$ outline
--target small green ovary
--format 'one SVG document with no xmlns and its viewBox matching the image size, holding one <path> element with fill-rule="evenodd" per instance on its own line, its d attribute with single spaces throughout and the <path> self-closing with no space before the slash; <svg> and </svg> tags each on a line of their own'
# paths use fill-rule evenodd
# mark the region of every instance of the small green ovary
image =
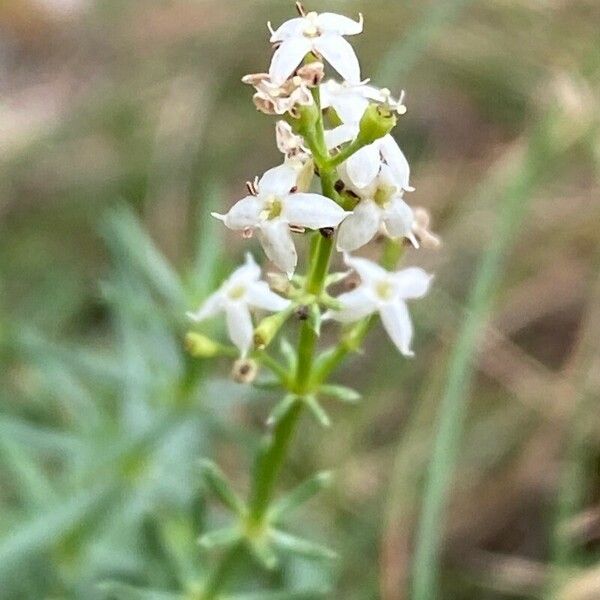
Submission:
<svg viewBox="0 0 600 600">
<path fill-rule="evenodd" d="M 264 208 L 261 214 L 261 218 L 264 220 L 272 220 L 280 217 L 283 211 L 283 203 L 279 198 L 275 197 L 269 197 L 265 203 Z"/>
<path fill-rule="evenodd" d="M 373 197 L 374 202 L 379 206 L 383 208 L 392 198 L 396 192 L 396 188 L 392 186 L 381 186 L 377 188 L 377 189 Z"/>
<path fill-rule="evenodd" d="M 228 291 L 228 295 L 231 300 L 238 300 L 245 296 L 246 290 L 247 289 L 243 286 L 239 285 L 232 288 Z"/>
<path fill-rule="evenodd" d="M 377 295 L 383 300 L 389 300 L 393 297 L 394 293 L 394 287 L 392 283 L 386 280 L 378 282 L 375 288 Z"/>
</svg>

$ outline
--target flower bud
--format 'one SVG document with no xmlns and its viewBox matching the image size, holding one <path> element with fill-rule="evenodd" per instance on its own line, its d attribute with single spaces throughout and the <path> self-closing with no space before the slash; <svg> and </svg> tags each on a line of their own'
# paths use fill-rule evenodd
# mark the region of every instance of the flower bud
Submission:
<svg viewBox="0 0 600 600">
<path fill-rule="evenodd" d="M 268 346 L 274 338 L 289 316 L 289 310 L 285 310 L 263 318 L 254 331 L 254 344 L 257 349 L 262 350 Z"/>
<path fill-rule="evenodd" d="M 371 103 L 365 111 L 360 122 L 360 128 L 358 136 L 358 140 L 364 145 L 370 144 L 388 134 L 396 124 L 396 115 L 390 110 L 383 106 Z"/>
<path fill-rule="evenodd" d="M 224 347 L 220 344 L 202 334 L 194 332 L 188 332 L 185 337 L 185 347 L 189 354 L 197 358 L 210 358 L 224 354 Z"/>
</svg>

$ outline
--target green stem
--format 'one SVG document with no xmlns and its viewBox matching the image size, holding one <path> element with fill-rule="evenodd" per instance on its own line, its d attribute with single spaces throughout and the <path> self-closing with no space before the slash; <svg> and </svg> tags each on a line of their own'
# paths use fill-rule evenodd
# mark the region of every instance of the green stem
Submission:
<svg viewBox="0 0 600 600">
<path fill-rule="evenodd" d="M 242 543 L 238 543 L 227 551 L 220 561 L 218 565 L 211 574 L 207 581 L 200 597 L 203 600 L 212 600 L 217 598 L 218 594 L 233 572 L 239 559 L 243 555 L 244 549 Z"/>
</svg>

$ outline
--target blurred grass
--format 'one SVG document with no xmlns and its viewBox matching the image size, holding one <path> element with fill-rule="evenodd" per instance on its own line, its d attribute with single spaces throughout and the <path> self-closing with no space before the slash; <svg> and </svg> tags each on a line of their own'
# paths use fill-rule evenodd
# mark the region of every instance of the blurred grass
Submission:
<svg viewBox="0 0 600 600">
<path fill-rule="evenodd" d="M 264 68 L 269 56 L 263 23 L 289 17 L 291 2 L 72 2 L 72 12 L 61 12 L 57 1 L 7 0 L 0 5 L 0 357 L 0 598 L 124 598 L 192 595 L 210 562 L 195 542 L 200 532 L 223 523 L 225 516 L 206 501 L 193 467 L 200 456 L 214 457 L 241 490 L 272 397 L 228 382 L 227 365 L 192 362 L 182 351 L 183 311 L 201 301 L 239 258 L 247 245 L 223 233 L 206 215 L 243 195 L 243 182 L 277 161 L 271 121 L 256 114 L 240 76 Z M 440 599 L 540 598 L 555 591 L 564 600 L 592 599 L 598 588 L 600 425 L 596 416 L 598 321 L 585 317 L 598 304 L 587 283 L 597 278 L 600 144 L 598 140 L 598 4 L 589 0 L 539 3 L 530 0 L 370 3 L 312 2 L 311 8 L 365 13 L 366 34 L 356 41 L 365 72 L 377 85 L 406 89 L 409 108 L 397 136 L 409 159 L 417 191 L 408 200 L 428 207 L 445 242 L 441 253 L 409 253 L 407 260 L 437 273 L 433 294 L 414 306 L 417 359 L 402 362 L 374 332 L 364 355 L 355 357 L 338 379 L 363 391 L 364 402 L 354 409 L 331 407 L 335 425 L 327 435 L 305 423 L 281 486 L 287 490 L 317 470 L 335 468 L 336 483 L 295 518 L 296 529 L 317 540 L 330 540 L 342 558 L 334 567 L 291 558 L 275 573 L 256 577 L 253 564 L 242 565 L 233 590 L 288 589 L 282 597 L 407 598 L 415 558 L 415 534 L 425 494 L 425 473 L 443 407 L 469 401 L 462 427 L 451 426 L 450 453 L 438 442 L 447 485 L 440 485 L 428 555 L 439 555 Z M 497 227 L 499 214 L 515 220 L 526 210 L 521 229 Z M 473 310 L 471 290 L 478 285 L 484 311 Z M 493 265 L 482 285 L 477 265 Z M 574 392 L 591 364 L 585 391 Z"/>
</svg>

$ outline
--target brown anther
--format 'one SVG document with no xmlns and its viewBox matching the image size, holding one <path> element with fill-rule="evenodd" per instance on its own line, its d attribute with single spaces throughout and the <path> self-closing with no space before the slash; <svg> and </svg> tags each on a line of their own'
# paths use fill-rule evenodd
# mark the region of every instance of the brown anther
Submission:
<svg viewBox="0 0 600 600">
<path fill-rule="evenodd" d="M 253 229 L 251 228 L 244 228 L 242 232 L 242 238 L 245 239 L 249 239 L 253 237 Z"/>
<path fill-rule="evenodd" d="M 297 318 L 301 321 L 304 321 L 308 319 L 309 315 L 309 310 L 308 306 L 304 305 L 301 305 L 296 309 L 295 314 Z"/>
<path fill-rule="evenodd" d="M 251 195 L 256 196 L 257 194 L 257 190 L 256 190 L 254 185 L 253 182 L 247 180 L 245 184 L 248 191 Z"/>
<path fill-rule="evenodd" d="M 291 231 L 295 233 L 303 233 L 305 232 L 305 228 L 301 226 L 290 224 L 289 227 L 290 231 Z"/>
<path fill-rule="evenodd" d="M 295 3 L 295 7 L 298 13 L 301 17 L 305 17 L 307 13 L 303 5 L 300 1 L 298 1 Z"/>
<path fill-rule="evenodd" d="M 345 187 L 345 185 L 343 181 L 341 180 L 337 180 L 335 183 L 334 187 L 335 191 L 339 193 L 343 191 Z"/>
<path fill-rule="evenodd" d="M 334 228 L 332 227 L 327 227 L 319 229 L 319 231 L 324 238 L 329 239 L 333 236 L 334 232 Z"/>
<path fill-rule="evenodd" d="M 298 186 L 293 186 L 290 190 L 289 194 L 290 193 L 292 194 L 297 192 L 298 190 Z"/>
<path fill-rule="evenodd" d="M 349 189 L 345 191 L 347 192 L 346 193 L 355 199 L 360 199 L 360 196 L 353 191 Z"/>
</svg>

